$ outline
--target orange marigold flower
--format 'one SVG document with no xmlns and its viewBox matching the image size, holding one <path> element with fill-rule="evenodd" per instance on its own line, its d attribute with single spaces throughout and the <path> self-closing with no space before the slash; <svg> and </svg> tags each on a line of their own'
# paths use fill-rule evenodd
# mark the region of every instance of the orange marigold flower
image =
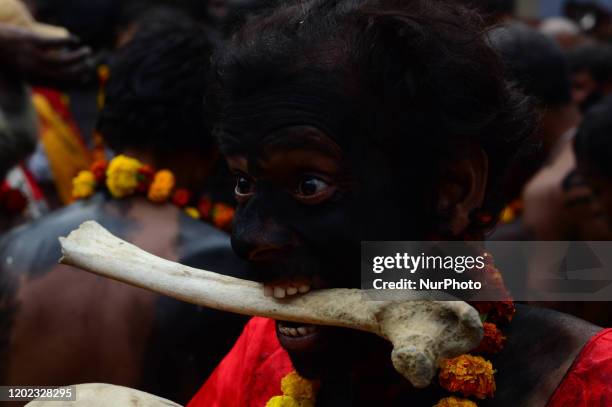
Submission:
<svg viewBox="0 0 612 407">
<path fill-rule="evenodd" d="M 235 211 L 231 206 L 223 204 L 215 204 L 213 209 L 212 216 L 214 225 L 221 229 L 225 230 L 229 229 L 232 223 Z"/>
<path fill-rule="evenodd" d="M 97 160 L 92 164 L 90 169 L 94 176 L 97 183 L 103 183 L 105 179 L 106 175 L 107 164 L 106 160 L 102 159 L 101 160 Z"/>
<path fill-rule="evenodd" d="M 80 171 L 78 175 L 72 181 L 72 197 L 76 199 L 82 199 L 87 198 L 91 196 L 95 193 L 96 184 L 96 180 L 94 174 L 89 171 Z"/>
<path fill-rule="evenodd" d="M 503 334 L 497 327 L 495 324 L 487 322 L 483 323 L 484 331 L 484 335 L 482 340 L 480 344 L 474 351 L 474 353 L 481 353 L 496 354 L 500 352 L 503 348 L 506 342 L 506 338 Z"/>
<path fill-rule="evenodd" d="M 471 400 L 454 397 L 449 397 L 440 400 L 434 407 L 477 407 L 477 404 Z"/>
<path fill-rule="evenodd" d="M 191 199 L 192 194 L 189 190 L 185 189 L 179 189 L 174 192 L 172 199 L 172 202 L 177 206 L 181 208 L 185 207 L 188 204 Z"/>
<path fill-rule="evenodd" d="M 496 389 L 493 366 L 490 362 L 479 356 L 464 355 L 455 358 L 445 360 L 442 364 L 439 375 L 440 385 L 445 389 L 451 392 L 458 392 L 466 397 L 473 396 L 482 399 L 489 397 L 493 397 Z"/>
<path fill-rule="evenodd" d="M 147 195 L 148 199 L 153 202 L 160 203 L 164 202 L 168 200 L 173 189 L 175 184 L 175 178 L 173 174 L 168 170 L 159 170 L 155 175 L 152 182 Z"/>
</svg>

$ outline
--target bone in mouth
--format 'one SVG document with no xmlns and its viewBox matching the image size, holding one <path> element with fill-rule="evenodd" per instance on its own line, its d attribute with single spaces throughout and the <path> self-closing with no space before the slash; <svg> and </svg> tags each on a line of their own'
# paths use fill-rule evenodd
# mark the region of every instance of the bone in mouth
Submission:
<svg viewBox="0 0 612 407">
<path fill-rule="evenodd" d="M 222 275 L 181 265 L 152 255 L 114 236 L 96 222 L 90 221 L 83 224 L 66 238 L 60 238 L 63 256 L 59 262 L 194 304 L 229 312 L 308 324 L 344 327 L 373 333 L 387 339 L 393 344 L 392 359 L 395 369 L 416 387 L 421 388 L 429 385 L 441 360 L 463 354 L 478 346 L 483 334 L 482 324 L 477 311 L 466 303 L 457 301 L 369 301 L 359 289 L 331 289 L 314 291 L 294 298 L 281 300 L 265 296 L 262 284 Z"/>
</svg>

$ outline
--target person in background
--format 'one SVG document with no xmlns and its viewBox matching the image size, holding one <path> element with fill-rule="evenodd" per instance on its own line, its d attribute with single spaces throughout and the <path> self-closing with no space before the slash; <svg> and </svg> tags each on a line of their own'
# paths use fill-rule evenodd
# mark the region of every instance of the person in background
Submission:
<svg viewBox="0 0 612 407">
<path fill-rule="evenodd" d="M 572 94 L 575 102 L 579 104 L 584 113 L 591 107 L 598 103 L 604 98 L 612 94 L 612 45 L 603 43 L 592 43 L 578 47 L 569 51 L 568 55 L 572 84 Z"/>
<path fill-rule="evenodd" d="M 0 0 L 0 118 L 3 130 L 0 139 L 0 232 L 18 223 L 41 216 L 47 210 L 47 204 L 35 178 L 24 161 L 32 153 L 39 138 L 38 120 L 31 97 L 30 85 L 57 86 L 80 83 L 90 70 L 87 62 L 91 50 L 80 45 L 78 40 L 70 35 L 66 29 L 37 22 L 30 15 L 24 5 L 15 0 Z"/>
<path fill-rule="evenodd" d="M 563 14 L 578 24 L 583 32 L 589 36 L 599 41 L 606 42 L 612 40 L 612 15 L 609 7 L 604 4 L 604 2 L 597 0 L 567 0 L 564 5 Z"/>
<path fill-rule="evenodd" d="M 609 99 L 602 103 L 593 107 L 585 117 L 584 121 L 577 134 L 573 145 L 577 163 L 578 172 L 586 182 L 585 189 L 588 185 L 593 192 L 596 199 L 600 203 L 601 214 L 612 229 L 612 100 Z"/>
<path fill-rule="evenodd" d="M 244 321 L 242 317 L 203 309 L 57 264 L 60 249 L 57 237 L 66 235 L 86 220 L 95 220 L 114 233 L 156 255 L 188 265 L 241 277 L 243 265 L 232 252 L 228 236 L 219 229 L 229 227 L 232 209 L 197 195 L 212 175 L 217 153 L 205 113 L 204 97 L 209 59 L 216 45 L 215 36 L 184 15 L 175 15 L 171 21 L 141 23 L 133 39 L 117 52 L 110 66 L 112 73 L 106 88 L 106 102 L 98 121 L 98 129 L 110 147 L 120 155 L 109 162 L 95 162 L 90 171 L 83 171 L 73 181 L 73 194 L 77 202 L 0 237 L 0 354 L 0 384 L 63 385 L 88 382 L 103 382 L 139 388 L 183 403 L 212 370 L 240 333 Z"/>
<path fill-rule="evenodd" d="M 494 29 L 489 37 L 493 47 L 501 56 L 505 66 L 507 76 L 520 88 L 534 100 L 539 117 L 539 125 L 528 146 L 523 153 L 524 158 L 510 172 L 506 187 L 511 198 L 511 202 L 502 215 L 503 224 L 497 230 L 493 238 L 501 240 L 518 240 L 527 239 L 527 228 L 536 227 L 531 225 L 532 219 L 522 218 L 524 203 L 523 195 L 527 193 L 530 203 L 530 215 L 535 212 L 535 222 L 556 222 L 556 218 L 550 212 L 550 201 L 551 189 L 560 188 L 560 181 L 567 173 L 572 164 L 564 156 L 557 162 L 557 157 L 570 145 L 570 141 L 581 119 L 581 115 L 576 103 L 572 100 L 567 62 L 561 49 L 554 41 L 536 30 L 521 24 L 514 24 Z M 537 207 L 534 201 L 536 195 L 539 199 Z"/>
<path fill-rule="evenodd" d="M 542 33 L 552 38 L 560 45 L 562 49 L 567 50 L 571 49 L 588 42 L 588 38 L 582 32 L 577 24 L 573 21 L 565 17 L 549 17 L 541 22 L 539 29 Z"/>
</svg>

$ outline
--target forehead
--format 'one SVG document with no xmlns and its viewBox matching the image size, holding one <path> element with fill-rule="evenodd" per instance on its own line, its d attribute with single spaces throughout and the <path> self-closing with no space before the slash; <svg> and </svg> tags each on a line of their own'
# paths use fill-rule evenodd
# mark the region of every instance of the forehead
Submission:
<svg viewBox="0 0 612 407">
<path fill-rule="evenodd" d="M 227 156 L 232 159 L 239 159 L 252 170 L 256 168 L 260 170 L 273 169 L 279 169 L 291 167 L 307 168 L 312 166 L 316 160 L 317 166 L 329 167 L 330 170 L 337 168 L 338 164 L 343 158 L 343 152 L 340 146 L 329 136 L 319 129 L 309 126 L 291 126 L 272 133 L 261 139 L 257 148 L 249 150 L 239 149 Z"/>
</svg>

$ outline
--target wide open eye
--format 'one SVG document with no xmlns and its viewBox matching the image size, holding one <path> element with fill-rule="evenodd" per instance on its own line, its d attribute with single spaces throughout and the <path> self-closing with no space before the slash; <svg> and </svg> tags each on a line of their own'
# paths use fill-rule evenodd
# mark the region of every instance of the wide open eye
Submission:
<svg viewBox="0 0 612 407">
<path fill-rule="evenodd" d="M 252 181 L 248 178 L 242 175 L 237 175 L 236 177 L 235 194 L 238 199 L 242 198 L 246 198 L 250 196 L 253 192 L 254 186 Z"/>
<path fill-rule="evenodd" d="M 304 179 L 299 183 L 298 188 L 298 193 L 301 195 L 306 197 L 315 195 L 321 192 L 329 186 L 326 182 L 320 179 L 313 177 L 308 178 Z"/>
<path fill-rule="evenodd" d="M 297 198 L 305 203 L 313 204 L 320 203 L 332 196 L 336 188 L 328 182 L 316 176 L 305 176 L 298 182 L 295 194 L 296 198 Z"/>
</svg>

